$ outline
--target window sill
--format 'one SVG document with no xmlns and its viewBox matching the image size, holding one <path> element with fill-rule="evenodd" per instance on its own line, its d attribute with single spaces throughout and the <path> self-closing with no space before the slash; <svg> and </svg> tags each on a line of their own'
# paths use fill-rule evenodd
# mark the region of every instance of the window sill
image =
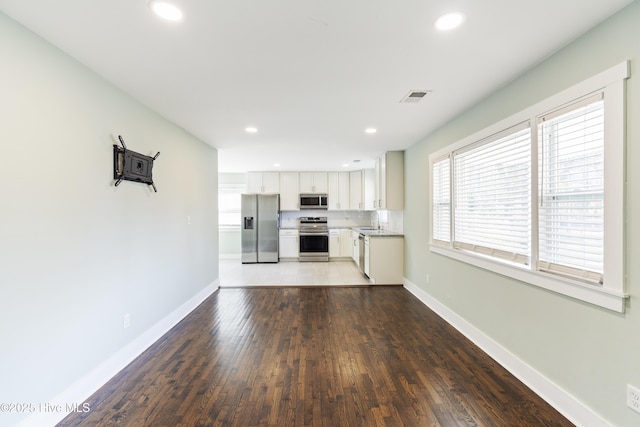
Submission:
<svg viewBox="0 0 640 427">
<path fill-rule="evenodd" d="M 543 272 L 536 272 L 519 267 L 502 263 L 460 250 L 443 247 L 431 243 L 430 250 L 435 253 L 460 261 L 536 286 L 620 313 L 625 313 L 625 304 L 628 294 L 621 294 L 604 288 L 586 284 L 576 280 L 567 279 Z"/>
</svg>

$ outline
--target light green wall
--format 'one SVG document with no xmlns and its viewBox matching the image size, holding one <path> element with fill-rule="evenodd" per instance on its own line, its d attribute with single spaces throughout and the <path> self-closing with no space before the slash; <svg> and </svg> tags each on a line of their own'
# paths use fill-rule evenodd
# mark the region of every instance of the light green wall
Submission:
<svg viewBox="0 0 640 427">
<path fill-rule="evenodd" d="M 0 339 L 0 402 L 29 403 L 48 402 L 120 350 L 218 278 L 217 209 L 217 151 L 161 117 L 24 28 L 0 13 L 0 189 Z M 161 153 L 153 168 L 158 194 L 142 183 L 122 182 L 118 188 L 113 187 L 112 147 L 121 133 L 130 149 L 145 154 Z M 0 425 L 11 425 L 26 414 L 1 414 Z M 131 327 L 123 329 L 123 315 L 129 312 Z"/>
<path fill-rule="evenodd" d="M 406 206 L 404 219 L 406 250 L 405 277 L 433 297 L 616 426 L 640 426 L 640 416 L 626 407 L 626 387 L 628 383 L 640 387 L 640 284 L 640 264 L 636 261 L 640 245 L 640 156 L 640 85 L 637 74 L 640 61 L 640 1 L 636 1 L 616 15 L 583 36 L 406 151 L 405 160 Z M 428 157 L 430 153 L 449 145 L 593 75 L 628 59 L 631 63 L 631 77 L 627 82 L 628 108 L 626 217 L 626 258 L 630 298 L 624 314 L 619 314 L 513 280 L 430 252 L 428 245 Z M 426 285 L 426 274 L 430 274 L 430 283 Z"/>
</svg>

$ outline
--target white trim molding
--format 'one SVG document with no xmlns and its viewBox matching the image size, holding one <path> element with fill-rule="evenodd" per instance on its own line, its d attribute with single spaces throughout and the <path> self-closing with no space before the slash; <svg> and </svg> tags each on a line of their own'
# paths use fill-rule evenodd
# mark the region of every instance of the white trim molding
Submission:
<svg viewBox="0 0 640 427">
<path fill-rule="evenodd" d="M 417 286 L 404 277 L 404 287 L 424 304 L 476 345 L 493 359 L 526 385 L 569 420 L 577 426 L 592 427 L 610 427 L 609 423 L 592 410 L 563 389 L 488 336 Z"/>
<path fill-rule="evenodd" d="M 599 306 L 620 313 L 624 313 L 626 301 L 629 297 L 629 293 L 619 293 L 615 291 L 588 285 L 577 280 L 561 277 L 555 277 L 548 273 L 531 271 L 519 266 L 503 263 L 462 251 L 446 248 L 433 244 L 429 246 L 431 251 L 486 270 L 491 271 L 527 283 Z"/>
<path fill-rule="evenodd" d="M 48 402 L 54 407 L 64 409 L 60 411 L 42 412 L 36 412 L 19 423 L 16 427 L 32 427 L 50 425 L 55 425 L 70 414 L 67 407 L 69 402 L 83 402 L 159 339 L 202 303 L 206 299 L 219 289 L 219 279 L 216 279 L 149 329 L 70 386 Z M 82 403 L 78 408 L 82 411 Z"/>
</svg>

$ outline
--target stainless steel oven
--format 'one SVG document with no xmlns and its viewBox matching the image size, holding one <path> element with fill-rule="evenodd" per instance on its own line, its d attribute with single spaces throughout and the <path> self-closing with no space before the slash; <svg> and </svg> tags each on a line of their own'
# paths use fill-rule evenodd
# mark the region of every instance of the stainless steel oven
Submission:
<svg viewBox="0 0 640 427">
<path fill-rule="evenodd" d="M 329 232 L 327 224 L 327 217 L 303 217 L 299 219 L 299 261 L 328 261 L 329 257 Z"/>
</svg>

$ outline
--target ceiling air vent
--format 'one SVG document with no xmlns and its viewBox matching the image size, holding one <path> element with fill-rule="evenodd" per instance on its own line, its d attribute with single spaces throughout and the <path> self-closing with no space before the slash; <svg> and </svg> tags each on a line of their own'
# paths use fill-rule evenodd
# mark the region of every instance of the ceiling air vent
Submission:
<svg viewBox="0 0 640 427">
<path fill-rule="evenodd" d="M 400 103 L 416 103 L 423 99 L 427 94 L 431 92 L 430 90 L 418 90 L 414 91 L 411 91 L 405 96 L 401 99 Z"/>
</svg>

